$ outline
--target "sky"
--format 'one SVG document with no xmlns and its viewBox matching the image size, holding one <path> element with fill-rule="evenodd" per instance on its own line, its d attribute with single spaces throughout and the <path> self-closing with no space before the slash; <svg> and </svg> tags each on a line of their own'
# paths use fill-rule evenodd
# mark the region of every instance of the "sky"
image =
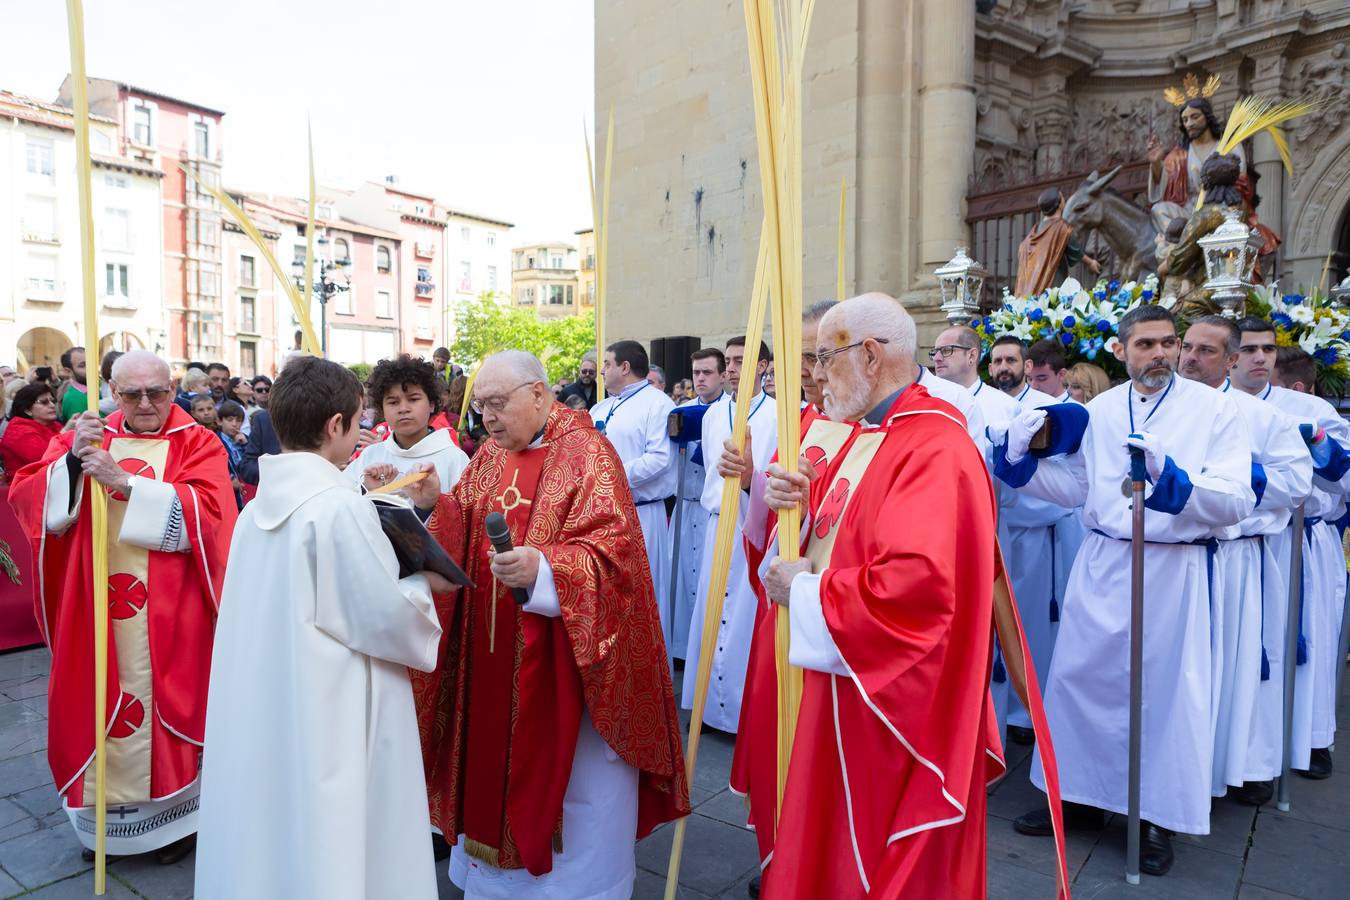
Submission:
<svg viewBox="0 0 1350 900">
<path fill-rule="evenodd" d="M 403 188 L 432 194 L 444 205 L 516 223 L 513 244 L 562 239 L 575 243 L 574 231 L 591 226 L 582 121 L 593 127 L 593 0 L 215 0 L 85 0 L 86 64 L 90 76 L 109 78 L 223 110 L 224 185 L 234 189 L 303 196 L 306 192 L 306 115 L 313 123 L 316 171 L 320 182 L 344 188 L 396 174 Z M 53 101 L 70 66 L 64 3 L 54 0 L 0 0 L 0 88 Z"/>
</svg>

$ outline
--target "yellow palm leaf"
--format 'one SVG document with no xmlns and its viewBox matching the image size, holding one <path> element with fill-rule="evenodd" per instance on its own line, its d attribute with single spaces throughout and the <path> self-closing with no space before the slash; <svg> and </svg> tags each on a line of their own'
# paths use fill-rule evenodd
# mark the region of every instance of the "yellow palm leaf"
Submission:
<svg viewBox="0 0 1350 900">
<path fill-rule="evenodd" d="M 1236 103 L 1230 115 L 1218 148 L 1220 154 L 1232 153 L 1239 144 L 1263 130 L 1271 130 L 1274 134 L 1279 125 L 1310 112 L 1316 108 L 1316 102 L 1306 99 L 1291 101 L 1279 101 L 1257 96 L 1249 96 L 1241 99 Z M 1286 144 L 1280 152 L 1287 168 L 1291 167 Z M 1279 148 L 1283 140 L 1282 136 L 1274 138 Z"/>
</svg>

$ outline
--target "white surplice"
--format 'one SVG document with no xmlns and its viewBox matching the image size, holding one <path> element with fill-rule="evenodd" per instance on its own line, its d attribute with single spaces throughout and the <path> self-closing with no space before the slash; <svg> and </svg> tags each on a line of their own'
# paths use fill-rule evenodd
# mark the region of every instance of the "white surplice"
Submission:
<svg viewBox="0 0 1350 900">
<path fill-rule="evenodd" d="M 1091 416 L 1078 453 L 1029 462 L 1035 470 L 1023 491 L 1064 507 L 1083 506 L 1083 524 L 1090 529 L 1075 560 L 1061 614 L 1060 629 L 1045 691 L 1045 705 L 1059 763 L 1062 799 L 1121 813 L 1127 812 L 1131 548 L 1131 501 L 1121 490 L 1129 475 L 1129 453 L 1122 443 L 1131 432 L 1149 432 L 1161 442 L 1171 464 L 1148 492 L 1150 504 L 1170 509 L 1145 511 L 1145 632 L 1143 636 L 1142 817 L 1174 831 L 1205 835 L 1209 830 L 1211 768 L 1209 595 L 1211 551 L 1206 545 L 1214 526 L 1239 523 L 1253 508 L 1249 440 L 1231 399 L 1214 389 L 1174 376 L 1164 389 L 1142 396 L 1128 382 L 1097 396 L 1087 407 Z M 1033 761 L 1032 781 L 1043 790 L 1044 780 L 1038 753 Z"/>
<path fill-rule="evenodd" d="M 748 504 L 744 496 L 739 508 L 722 615 L 712 658 L 708 695 L 703 718 L 704 724 L 733 734 L 737 732 L 758 599 L 749 582 L 743 539 Z M 714 471 L 706 473 L 702 502 L 706 514 L 706 536 L 698 590 L 689 627 L 689 657 L 684 670 L 681 706 L 692 710 L 698 666 L 695 659 L 700 651 L 719 520 L 724 479 Z M 760 392 L 750 403 L 749 430 L 754 469 L 761 473 L 777 451 L 777 416 L 774 398 Z M 702 444 L 706 448 L 720 448 L 731 437 L 735 412 L 734 401 L 728 396 L 712 405 L 703 420 Z"/>
<path fill-rule="evenodd" d="M 400 476 L 421 465 L 431 463 L 435 465 L 442 492 L 449 492 L 468 463 L 468 457 L 451 439 L 449 430 L 444 429 L 431 430 L 420 440 L 408 449 L 400 447 L 392 433 L 383 441 L 369 445 L 344 469 L 344 474 L 355 484 L 360 485 L 362 475 L 366 468 L 380 464 L 392 464 L 398 471 Z"/>
<path fill-rule="evenodd" d="M 670 650 L 675 658 L 686 659 L 689 624 L 697 595 L 704 543 L 712 540 L 707 531 L 708 517 L 701 504 L 706 467 L 715 467 L 720 448 L 715 451 L 711 461 L 702 451 L 701 440 L 687 444 L 683 492 L 678 501 L 680 522 L 679 559 L 675 559 L 675 518 L 671 519 L 672 555 L 671 565 L 676 569 L 676 578 L 673 629 Z M 657 597 L 663 609 L 670 606 L 669 588 L 667 584 L 657 586 Z M 680 409 L 710 406 L 697 397 L 678 405 Z M 679 460 L 676 456 L 677 485 Z"/>
<path fill-rule="evenodd" d="M 1219 390 L 1231 397 L 1251 436 L 1251 462 L 1261 465 L 1267 483 L 1254 511 L 1239 524 L 1214 531 L 1220 542 L 1216 559 L 1211 622 L 1212 703 L 1211 726 L 1214 736 L 1212 794 L 1218 797 L 1249 780 L 1264 781 L 1278 773 L 1282 747 L 1283 666 L 1282 636 L 1288 589 L 1276 589 L 1276 597 L 1266 597 L 1265 587 L 1278 579 L 1279 570 L 1273 567 L 1266 539 L 1288 528 L 1292 509 L 1309 495 L 1313 463 L 1295 422 L 1273 406 L 1232 388 L 1226 380 Z M 1265 639 L 1268 631 L 1282 645 L 1274 648 Z M 1262 680 L 1263 654 L 1266 661 L 1266 677 Z M 1255 767 L 1263 777 L 1248 775 Z"/>
<path fill-rule="evenodd" d="M 339 470 L 314 453 L 286 453 L 261 459 L 259 495 L 242 512 L 233 536 L 215 638 L 209 694 L 195 888 L 197 898 L 319 897 L 358 900 L 402 900 L 437 897 L 422 758 L 408 667 L 428 671 L 435 667 L 441 631 L 424 576 L 398 577 L 398 564 L 373 506 Z"/>
<path fill-rule="evenodd" d="M 1303 609 L 1301 619 L 1301 635 L 1307 648 L 1307 663 L 1296 668 L 1292 766 L 1297 769 L 1307 768 L 1310 750 L 1328 747 L 1333 741 L 1336 727 L 1335 680 L 1337 668 L 1344 663 L 1337 649 L 1346 594 L 1345 555 L 1338 530 L 1333 523 L 1344 513 L 1346 492 L 1350 489 L 1350 472 L 1339 483 L 1330 483 L 1314 475 L 1312 492 L 1305 505 Z M 1323 398 L 1270 385 L 1255 396 L 1274 404 L 1296 422 L 1314 424 L 1325 429 L 1329 437 L 1350 450 L 1350 426 Z"/>
<path fill-rule="evenodd" d="M 676 487 L 675 448 L 668 435 L 668 418 L 675 404 L 664 392 L 644 381 L 631 384 L 616 396 L 609 396 L 590 410 L 593 421 L 601 425 L 624 467 L 640 521 L 653 584 L 657 597 L 664 601 L 669 591 L 671 537 L 664 499 L 673 496 Z M 658 602 L 664 639 L 670 645 L 673 637 L 667 602 Z"/>
<path fill-rule="evenodd" d="M 923 366 L 919 366 L 915 381 L 927 390 L 929 394 L 954 406 L 965 418 L 968 432 L 988 461 L 991 448 L 984 415 L 979 403 L 969 391 L 961 386 L 941 378 Z"/>
<path fill-rule="evenodd" d="M 1009 578 L 1041 691 L 1045 691 L 1069 575 L 1084 533 L 1077 509 L 1065 508 L 996 482 L 1002 490 L 1000 512 L 1000 540 Z M 992 686 L 1000 723 L 1026 728 L 1032 727 L 1030 717 L 1013 691 L 1006 679 Z M 1037 409 L 1062 402 L 1056 398 L 1025 385 L 1014 399 L 1020 409 Z"/>
</svg>

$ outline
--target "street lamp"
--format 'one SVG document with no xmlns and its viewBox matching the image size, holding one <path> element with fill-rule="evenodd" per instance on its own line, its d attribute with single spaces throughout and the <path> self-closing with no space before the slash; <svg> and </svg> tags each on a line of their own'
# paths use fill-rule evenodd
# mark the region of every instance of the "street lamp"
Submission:
<svg viewBox="0 0 1350 900">
<path fill-rule="evenodd" d="M 1210 292 L 1212 301 L 1220 307 L 1224 316 L 1234 318 L 1242 313 L 1248 293 L 1253 287 L 1253 273 L 1262 238 L 1242 221 L 1239 210 L 1233 206 L 1224 209 L 1225 221 L 1211 233 L 1198 239 L 1197 243 L 1201 246 L 1207 277 L 1203 287 Z"/>
<path fill-rule="evenodd" d="M 958 247 L 952 259 L 933 272 L 939 283 L 942 301 L 941 308 L 951 324 L 967 324 L 980 313 L 980 299 L 987 271 L 968 255 L 968 247 Z"/>
<path fill-rule="evenodd" d="M 344 283 L 337 282 L 332 276 L 334 272 L 345 271 L 352 265 L 349 258 L 330 261 L 325 259 L 323 251 L 329 243 L 327 236 L 321 235 L 315 239 L 320 251 L 316 260 L 316 270 L 313 285 L 313 291 L 320 304 L 321 316 L 320 330 L 321 352 L 327 357 L 327 341 L 326 308 L 330 299 L 338 293 L 350 290 L 350 275 Z M 296 258 L 293 263 L 294 282 L 303 292 L 305 285 L 305 260 Z"/>
</svg>

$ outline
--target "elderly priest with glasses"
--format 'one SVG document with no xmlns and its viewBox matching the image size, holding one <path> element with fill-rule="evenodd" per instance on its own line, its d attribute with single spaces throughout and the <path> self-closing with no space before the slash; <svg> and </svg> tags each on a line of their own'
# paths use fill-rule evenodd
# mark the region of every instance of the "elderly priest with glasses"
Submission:
<svg viewBox="0 0 1350 900">
<path fill-rule="evenodd" d="M 95 413 L 83 412 L 72 427 L 52 440 L 43 459 L 17 472 L 10 497 L 32 544 L 38 573 L 37 617 L 53 657 L 49 688 L 49 763 L 57 791 L 88 856 L 94 845 L 94 734 L 91 491 L 106 492 L 109 624 L 107 695 L 107 752 L 108 854 L 125 855 L 153 851 L 167 865 L 189 853 L 194 839 L 212 640 L 229 541 L 237 514 L 225 449 L 217 437 L 173 403 L 169 366 L 148 351 L 133 351 L 118 358 L 112 368 L 111 387 L 119 408 L 103 423 Z"/>
<path fill-rule="evenodd" d="M 473 580 L 475 587 L 435 598 L 444 633 L 438 667 L 431 675 L 413 673 L 433 823 L 454 843 L 450 874 L 469 898 L 605 898 L 630 896 L 636 873 L 634 842 L 690 809 L 671 681 L 638 515 L 619 455 L 586 415 L 555 402 L 539 359 L 523 351 L 504 351 L 486 359 L 475 380 L 473 402 L 490 436 L 448 493 L 442 494 L 433 468 L 407 491 L 419 509 L 432 512 L 426 526 Z M 486 534 L 493 513 L 504 517 L 513 549 L 495 552 Z"/>
</svg>

